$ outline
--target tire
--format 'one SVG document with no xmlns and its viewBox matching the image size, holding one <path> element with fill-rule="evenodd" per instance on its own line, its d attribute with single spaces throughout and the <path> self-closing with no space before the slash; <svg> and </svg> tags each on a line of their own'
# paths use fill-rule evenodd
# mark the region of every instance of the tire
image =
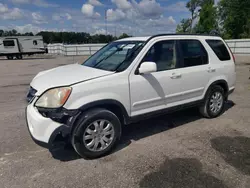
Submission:
<svg viewBox="0 0 250 188">
<path fill-rule="evenodd" d="M 9 60 L 12 60 L 13 58 L 13 56 L 7 56 L 8 61 Z"/>
<path fill-rule="evenodd" d="M 216 86 L 212 86 L 208 91 L 205 97 L 205 100 L 203 104 L 200 108 L 200 112 L 202 115 L 203 116 L 207 118 L 215 118 L 221 115 L 224 111 L 224 107 L 226 98 L 224 89 L 220 86 L 218 85 L 214 85 Z M 217 101 L 217 102 L 213 103 L 211 102 L 213 101 Z M 218 100 L 216 98 L 216 96 L 218 96 Z M 212 107 L 213 105 L 214 107 L 214 108 Z M 215 104 L 217 103 L 217 105 Z"/>
<path fill-rule="evenodd" d="M 80 156 L 84 158 L 91 159 L 98 158 L 108 154 L 115 146 L 119 140 L 121 135 L 121 125 L 120 121 L 116 115 L 110 111 L 105 109 L 97 108 L 99 109 L 94 109 L 87 112 L 80 117 L 72 133 L 71 140 L 72 145 L 75 150 Z M 102 125 L 103 129 L 100 129 Z M 84 142 L 84 137 L 86 139 Z M 106 136 L 103 134 L 107 134 Z M 106 133 L 105 131 L 106 128 Z M 105 141 L 104 139 L 105 136 Z M 94 143 L 99 143 L 97 144 Z"/>
<path fill-rule="evenodd" d="M 23 58 L 22 55 L 17 55 L 16 58 L 18 59 L 22 59 Z"/>
</svg>

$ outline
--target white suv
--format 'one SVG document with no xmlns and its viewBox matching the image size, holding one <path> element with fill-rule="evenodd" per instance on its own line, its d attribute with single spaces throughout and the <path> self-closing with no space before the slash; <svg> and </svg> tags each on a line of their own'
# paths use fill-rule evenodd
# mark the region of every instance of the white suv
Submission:
<svg viewBox="0 0 250 188">
<path fill-rule="evenodd" d="M 161 113 L 169 112 L 196 105 L 200 108 L 201 114 L 208 118 L 215 118 L 223 112 L 224 104 L 229 94 L 233 92 L 236 78 L 234 57 L 225 43 L 220 37 L 212 36 L 182 35 L 167 34 L 148 37 L 135 37 L 118 40 L 108 44 L 88 59 L 83 64 L 72 64 L 41 72 L 33 79 L 30 85 L 30 90 L 27 97 L 29 101 L 26 111 L 28 128 L 34 141 L 39 144 L 52 148 L 62 141 L 70 141 L 77 153 L 83 157 L 94 158 L 102 156 L 108 153 L 118 141 L 122 132 L 122 126 Z"/>
</svg>

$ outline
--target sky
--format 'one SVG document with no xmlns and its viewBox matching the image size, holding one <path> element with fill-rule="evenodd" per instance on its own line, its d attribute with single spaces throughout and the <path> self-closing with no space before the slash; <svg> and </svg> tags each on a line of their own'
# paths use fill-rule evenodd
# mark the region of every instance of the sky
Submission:
<svg viewBox="0 0 250 188">
<path fill-rule="evenodd" d="M 182 18 L 186 18 L 190 17 L 190 14 L 185 6 L 187 1 L 188 0 L 182 0 L 178 1 L 172 0 L 69 0 L 0 0 L 0 28 L 5 30 L 14 29 L 21 33 L 28 32 L 36 33 L 42 30 L 49 31 L 64 31 L 87 32 L 91 34 L 106 34 L 106 24 L 107 26 L 107 33 L 118 36 L 123 33 L 135 36 L 145 36 L 162 33 L 171 33 L 175 32 L 176 26 Z"/>
</svg>

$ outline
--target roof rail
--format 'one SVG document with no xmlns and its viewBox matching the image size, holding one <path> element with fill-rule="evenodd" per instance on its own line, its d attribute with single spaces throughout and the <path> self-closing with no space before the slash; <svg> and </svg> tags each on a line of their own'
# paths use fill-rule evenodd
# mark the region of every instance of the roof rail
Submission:
<svg viewBox="0 0 250 188">
<path fill-rule="evenodd" d="M 148 42 L 152 39 L 157 37 L 166 36 L 216 36 L 220 37 L 218 32 L 216 30 L 216 34 L 213 29 L 210 33 L 211 34 L 192 34 L 184 33 L 180 34 L 176 33 L 159 34 L 151 36 L 147 41 Z"/>
<path fill-rule="evenodd" d="M 179 33 L 165 34 L 161 34 L 153 35 L 152 37 L 167 36 L 177 36 L 175 35 L 185 36 L 189 35 L 194 36 L 219 36 L 219 33 L 216 31 L 211 31 L 210 34 L 191 34 L 185 33 L 177 34 Z"/>
</svg>

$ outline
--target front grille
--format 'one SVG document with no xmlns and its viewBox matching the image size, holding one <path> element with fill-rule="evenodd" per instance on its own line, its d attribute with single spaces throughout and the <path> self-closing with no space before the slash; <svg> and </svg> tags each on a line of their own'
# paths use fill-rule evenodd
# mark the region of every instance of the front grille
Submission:
<svg viewBox="0 0 250 188">
<path fill-rule="evenodd" d="M 34 98 L 37 91 L 38 90 L 36 90 L 30 86 L 28 93 L 26 98 L 29 103 L 32 102 L 32 101 Z"/>
</svg>

